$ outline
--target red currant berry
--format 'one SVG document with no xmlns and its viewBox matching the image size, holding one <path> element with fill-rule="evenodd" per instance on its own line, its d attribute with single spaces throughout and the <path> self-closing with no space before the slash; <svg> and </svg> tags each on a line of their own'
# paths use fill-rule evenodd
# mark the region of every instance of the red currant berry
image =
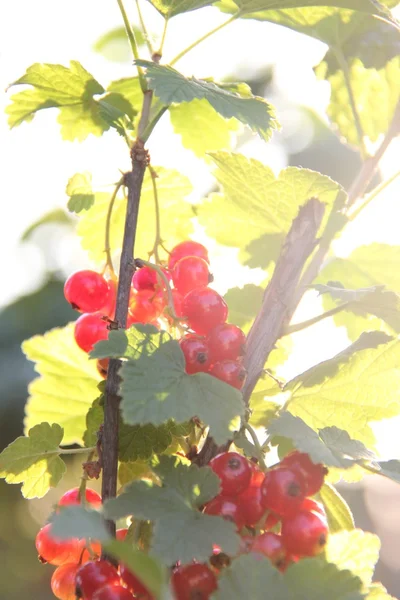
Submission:
<svg viewBox="0 0 400 600">
<path fill-rule="evenodd" d="M 111 279 L 107 282 L 108 286 L 108 295 L 106 304 L 101 308 L 99 312 L 111 319 L 114 319 L 116 306 L 117 290 L 118 284 L 116 280 Z"/>
<path fill-rule="evenodd" d="M 293 451 L 282 460 L 281 465 L 289 468 L 295 471 L 301 472 L 306 482 L 307 488 L 307 495 L 311 496 L 317 493 L 323 485 L 324 479 L 328 471 L 325 466 L 320 463 L 316 464 L 312 462 L 308 454 L 295 451 Z"/>
<path fill-rule="evenodd" d="M 207 262 L 200 257 L 192 256 L 187 256 L 177 261 L 172 271 L 172 278 L 174 286 L 184 297 L 186 294 L 195 289 L 207 286 L 210 281 L 210 275 Z"/>
<path fill-rule="evenodd" d="M 95 592 L 92 597 L 92 600 L 133 600 L 132 594 L 125 588 L 119 585 L 106 585 Z"/>
<path fill-rule="evenodd" d="M 108 357 L 103 359 L 97 360 L 96 364 L 99 374 L 105 379 L 106 379 L 108 374 L 109 361 Z"/>
<path fill-rule="evenodd" d="M 60 499 L 57 506 L 77 505 L 81 503 L 79 496 L 79 488 L 77 487 L 66 492 Z M 90 488 L 86 488 L 85 493 L 85 501 L 93 507 L 100 507 L 102 502 L 101 496 L 94 490 Z"/>
<path fill-rule="evenodd" d="M 261 502 L 261 485 L 264 479 L 264 474 L 260 471 L 258 472 L 253 472 L 249 486 L 239 495 L 238 500 L 240 503 L 241 509 L 245 519 L 246 526 L 251 527 L 255 526 L 263 516 L 266 511 Z"/>
<path fill-rule="evenodd" d="M 243 355 L 246 341 L 246 337 L 243 331 L 238 327 L 232 324 L 224 323 L 219 325 L 210 332 L 207 339 L 210 349 L 210 358 L 212 363 L 221 361 L 227 359 L 234 360 Z"/>
<path fill-rule="evenodd" d="M 83 551 L 79 560 L 80 566 L 88 562 L 93 560 L 93 556 L 100 558 L 102 550 L 101 544 L 99 542 L 93 541 L 90 542 L 90 553 L 86 545 L 85 540 L 80 540 L 82 545 Z"/>
<path fill-rule="evenodd" d="M 150 323 L 157 319 L 161 314 L 165 305 L 165 302 L 162 294 L 147 289 L 143 289 L 132 294 L 129 303 L 129 313 L 133 323 Z"/>
<path fill-rule="evenodd" d="M 223 298 L 215 291 L 207 287 L 192 290 L 184 297 L 183 306 L 183 314 L 187 317 L 189 327 L 197 333 L 201 335 L 206 335 L 215 327 L 226 320 L 228 313 L 228 308 Z"/>
<path fill-rule="evenodd" d="M 64 564 L 66 565 L 59 566 L 53 573 L 51 580 L 51 589 L 54 595 L 60 600 L 76 600 L 76 585 L 75 583 L 76 575 L 79 565 L 77 564 Z"/>
<path fill-rule="evenodd" d="M 208 566 L 204 564 L 197 563 L 182 566 L 177 568 L 173 573 L 171 579 L 172 587 L 175 593 L 176 600 L 208 600 L 213 591 L 217 589 L 217 580 L 215 575 Z"/>
<path fill-rule="evenodd" d="M 95 592 L 102 587 L 106 585 L 119 585 L 120 579 L 118 572 L 110 563 L 104 560 L 95 560 L 97 561 L 88 562 L 80 567 L 76 575 L 76 587 L 85 599 L 90 600 Z"/>
<path fill-rule="evenodd" d="M 262 529 L 266 531 L 270 530 L 276 526 L 280 521 L 280 516 L 273 512 L 269 512 L 265 519 L 264 523 L 261 528 Z"/>
<path fill-rule="evenodd" d="M 320 514 L 316 512 L 310 512 L 305 510 L 301 510 L 290 517 L 285 517 L 282 521 L 282 538 L 287 551 L 292 554 L 300 556 L 314 556 L 322 552 L 327 541 L 328 533 L 328 527 L 326 519 Z"/>
<path fill-rule="evenodd" d="M 62 565 L 68 563 L 78 563 L 82 550 L 82 545 L 79 540 L 75 538 L 67 540 L 62 540 L 51 535 L 51 524 L 48 524 L 41 528 L 36 537 L 35 543 L 41 562 L 46 562 L 55 565 Z"/>
<path fill-rule="evenodd" d="M 148 597 L 149 593 L 147 589 L 136 575 L 131 571 L 122 563 L 120 566 L 120 576 L 122 581 L 135 596 L 144 596 Z"/>
<path fill-rule="evenodd" d="M 204 339 L 194 335 L 190 334 L 183 337 L 179 342 L 180 346 L 185 358 L 185 369 L 188 374 L 193 374 L 199 372 L 207 372 L 210 366 L 210 363 L 208 355 L 208 346 Z"/>
<path fill-rule="evenodd" d="M 268 557 L 271 561 L 278 569 L 283 570 L 286 568 L 288 562 L 287 551 L 282 539 L 281 535 L 275 533 L 267 532 L 257 536 L 255 536 L 251 551 L 260 553 Z"/>
<path fill-rule="evenodd" d="M 184 257 L 189 256 L 196 256 L 201 258 L 209 264 L 208 252 L 206 248 L 201 244 L 194 241 L 188 240 L 179 244 L 173 248 L 169 256 L 168 265 L 169 269 L 172 270 L 177 261 Z"/>
<path fill-rule="evenodd" d="M 252 469 L 247 459 L 243 456 L 235 452 L 225 452 L 216 456 L 210 461 L 209 465 L 214 472 L 219 478 L 221 482 L 221 487 L 220 494 L 227 496 L 236 496 L 242 492 L 249 486 L 252 476 Z"/>
<path fill-rule="evenodd" d="M 175 313 L 177 317 L 182 317 L 184 316 L 183 309 L 183 296 L 177 290 L 173 289 L 172 291 L 173 301 Z"/>
<path fill-rule="evenodd" d="M 98 311 L 106 304 L 109 291 L 107 282 L 101 274 L 90 270 L 83 270 L 72 274 L 66 281 L 64 287 L 64 294 L 66 299 L 72 306 L 72 307 L 80 312 L 90 313 Z"/>
<path fill-rule="evenodd" d="M 315 500 L 311 498 L 306 497 L 301 505 L 300 510 L 303 510 L 311 512 L 315 512 L 321 515 L 325 518 L 326 518 L 326 513 L 323 505 Z"/>
<path fill-rule="evenodd" d="M 86 352 L 90 352 L 98 341 L 108 339 L 108 335 L 109 333 L 107 321 L 103 319 L 101 313 L 85 313 L 79 317 L 75 323 L 74 336 L 76 342 L 80 348 Z"/>
<path fill-rule="evenodd" d="M 237 497 L 231 497 L 219 495 L 206 504 L 203 512 L 206 514 L 220 516 L 227 520 L 236 524 L 237 530 L 242 529 L 245 523 Z"/>
<path fill-rule="evenodd" d="M 264 481 L 261 486 L 261 492 L 263 507 L 283 516 L 291 515 L 299 509 L 306 495 L 306 486 L 305 481 L 301 473 L 295 472 L 288 468 L 282 467 L 267 471 Z"/>
<path fill-rule="evenodd" d="M 231 360 L 225 360 L 213 364 L 209 370 L 209 374 L 240 390 L 243 386 L 247 375 L 247 371 L 240 362 Z"/>
<path fill-rule="evenodd" d="M 128 529 L 126 528 L 121 528 L 116 530 L 116 539 L 119 541 L 124 541 L 128 532 Z"/>
<path fill-rule="evenodd" d="M 154 291 L 160 288 L 165 289 L 165 285 L 164 282 L 158 274 L 156 270 L 151 268 L 152 267 L 144 266 L 134 272 L 132 280 L 132 287 L 138 291 L 141 290 L 146 289 Z M 162 269 L 163 272 L 170 281 L 171 277 L 168 271 L 164 269 Z"/>
</svg>

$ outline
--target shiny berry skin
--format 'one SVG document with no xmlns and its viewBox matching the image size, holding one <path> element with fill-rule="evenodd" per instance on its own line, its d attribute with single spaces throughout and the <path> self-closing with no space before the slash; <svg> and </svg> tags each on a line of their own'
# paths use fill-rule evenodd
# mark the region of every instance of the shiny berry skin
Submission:
<svg viewBox="0 0 400 600">
<path fill-rule="evenodd" d="M 135 271 L 132 280 L 132 287 L 138 291 L 141 290 L 146 289 L 154 291 L 160 288 L 165 288 L 164 282 L 155 269 L 153 269 L 147 266 L 143 266 Z M 169 272 L 164 269 L 162 269 L 163 272 L 170 281 L 171 278 Z"/>
<path fill-rule="evenodd" d="M 245 523 L 244 517 L 242 514 L 240 505 L 237 497 L 231 497 L 219 495 L 206 504 L 203 512 L 206 514 L 220 516 L 227 520 L 236 524 L 238 530 L 242 529 Z"/>
<path fill-rule="evenodd" d="M 120 585 L 120 577 L 115 567 L 105 560 L 95 560 L 97 561 L 88 562 L 79 568 L 76 577 L 76 586 L 85 600 L 90 600 L 95 592 L 102 587 L 106 585 Z"/>
<path fill-rule="evenodd" d="M 321 488 L 323 484 L 325 476 L 328 471 L 325 466 L 320 463 L 316 464 L 312 462 L 308 454 L 295 451 L 289 454 L 281 461 L 281 465 L 292 469 L 292 470 L 301 472 L 306 482 L 307 488 L 307 495 L 311 496 L 317 493 Z"/>
<path fill-rule="evenodd" d="M 120 575 L 121 579 L 131 592 L 135 594 L 135 596 L 144 596 L 148 597 L 149 593 L 147 589 L 133 572 L 127 568 L 124 564 L 120 564 Z"/>
<path fill-rule="evenodd" d="M 296 512 L 300 507 L 306 495 L 306 483 L 301 473 L 295 472 L 288 468 L 282 467 L 270 470 L 266 473 L 265 478 L 261 486 L 262 503 L 265 509 L 268 509 L 282 516 L 288 516 Z"/>
<path fill-rule="evenodd" d="M 204 338 L 190 334 L 183 337 L 179 342 L 180 347 L 185 357 L 185 367 L 186 373 L 191 374 L 199 372 L 207 372 L 210 366 L 210 363 L 208 355 L 208 346 Z"/>
<path fill-rule="evenodd" d="M 107 321 L 103 320 L 102 313 L 85 313 L 79 317 L 75 323 L 74 336 L 76 342 L 80 348 L 86 352 L 90 352 L 98 341 L 108 339 L 109 331 Z"/>
<path fill-rule="evenodd" d="M 116 539 L 119 541 L 124 541 L 128 532 L 128 528 L 121 528 L 116 530 Z"/>
<path fill-rule="evenodd" d="M 171 579 L 172 587 L 175 594 L 176 600 L 208 600 L 213 591 L 217 590 L 217 581 L 216 577 L 209 567 L 204 564 L 197 563 L 195 564 L 190 564 L 179 567 L 173 572 Z"/>
<path fill-rule="evenodd" d="M 60 600 L 76 600 L 76 592 L 75 594 L 76 586 L 75 582 L 76 574 L 80 565 L 68 563 L 57 568 L 53 573 L 51 580 L 51 589 L 54 595 Z"/>
<path fill-rule="evenodd" d="M 194 256 L 199 257 L 209 263 L 208 250 L 201 244 L 194 241 L 188 240 L 179 244 L 173 248 L 169 256 L 168 262 L 168 266 L 170 270 L 172 270 L 177 261 L 184 257 L 190 256 Z"/>
<path fill-rule="evenodd" d="M 311 498 L 306 497 L 301 505 L 300 510 L 303 510 L 311 512 L 315 512 L 321 515 L 326 519 L 326 514 L 324 506 L 322 504 Z"/>
<path fill-rule="evenodd" d="M 175 313 L 177 317 L 182 317 L 184 316 L 183 311 L 183 301 L 184 299 L 182 295 L 177 290 L 173 289 L 172 291 L 173 301 Z"/>
<path fill-rule="evenodd" d="M 301 556 L 315 556 L 323 551 L 326 544 L 329 530 L 326 520 L 320 513 L 301 510 L 290 517 L 285 517 L 282 521 L 282 539 L 288 552 L 294 555 Z"/>
<path fill-rule="evenodd" d="M 251 549 L 252 552 L 257 552 L 267 556 L 276 567 L 282 570 L 287 566 L 288 560 L 288 554 L 281 535 L 275 533 L 267 532 L 255 537 Z"/>
<path fill-rule="evenodd" d="M 79 492 L 79 488 L 76 487 L 66 492 L 60 499 L 57 506 L 80 505 Z M 101 496 L 94 490 L 90 488 L 86 488 L 85 493 L 85 501 L 93 507 L 100 507 L 102 502 Z"/>
<path fill-rule="evenodd" d="M 280 516 L 273 512 L 268 512 L 268 513 L 263 524 L 262 523 L 261 529 L 262 529 L 266 531 L 270 530 L 273 528 L 280 522 L 281 518 Z"/>
<path fill-rule="evenodd" d="M 129 303 L 129 316 L 133 323 L 150 323 L 157 319 L 161 314 L 165 305 L 165 302 L 162 293 L 151 291 L 153 290 L 144 289 L 137 291 L 131 295 Z"/>
<path fill-rule="evenodd" d="M 190 328 L 200 335 L 207 335 L 212 329 L 226 320 L 228 313 L 228 308 L 223 298 L 215 291 L 207 287 L 192 290 L 184 297 L 183 306 L 183 314 L 188 318 L 187 322 Z"/>
<path fill-rule="evenodd" d="M 242 389 L 246 379 L 247 371 L 240 362 L 231 360 L 225 360 L 213 364 L 209 370 L 209 374 L 232 386 L 239 390 Z"/>
<path fill-rule="evenodd" d="M 225 452 L 216 456 L 210 461 L 209 466 L 219 478 L 221 483 L 220 495 L 229 496 L 236 496 L 245 490 L 249 486 L 252 476 L 252 469 L 247 459 L 243 456 L 235 452 Z"/>
<path fill-rule="evenodd" d="M 94 271 L 88 270 L 83 270 L 73 273 L 66 281 L 64 287 L 64 293 L 66 300 L 70 303 L 72 307 L 80 312 L 87 313 L 92 313 L 100 310 L 106 304 L 109 291 L 107 282 L 102 275 Z"/>
<path fill-rule="evenodd" d="M 92 600 L 133 600 L 132 594 L 125 588 L 119 585 L 106 585 L 95 592 L 92 597 Z"/>
<path fill-rule="evenodd" d="M 246 337 L 244 333 L 240 328 L 232 324 L 224 323 L 211 330 L 207 338 L 210 349 L 210 359 L 212 363 L 219 362 L 226 359 L 235 360 L 244 354 L 244 350 L 246 341 Z"/>
<path fill-rule="evenodd" d="M 261 502 L 261 485 L 264 479 L 264 474 L 260 471 L 252 473 L 251 481 L 246 489 L 237 497 L 240 504 L 242 513 L 245 519 L 245 525 L 249 527 L 255 526 L 260 520 L 266 512 Z"/>
<path fill-rule="evenodd" d="M 210 275 L 207 262 L 200 257 L 192 256 L 188 256 L 182 258 L 176 262 L 172 271 L 172 280 L 175 288 L 184 296 L 191 291 L 195 289 L 207 286 L 210 281 Z"/>
<path fill-rule="evenodd" d="M 82 550 L 82 545 L 78 539 L 74 538 L 75 539 L 62 540 L 51 535 L 51 524 L 48 524 L 41 528 L 36 537 L 35 543 L 41 562 L 47 562 L 47 563 L 59 566 L 67 563 L 78 563 Z"/>
</svg>

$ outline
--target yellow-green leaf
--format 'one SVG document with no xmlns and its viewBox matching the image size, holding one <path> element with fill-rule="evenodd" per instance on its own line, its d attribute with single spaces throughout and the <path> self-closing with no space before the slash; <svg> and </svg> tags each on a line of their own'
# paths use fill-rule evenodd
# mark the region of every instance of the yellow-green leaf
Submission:
<svg viewBox="0 0 400 600">
<path fill-rule="evenodd" d="M 330 532 L 335 533 L 342 530 L 354 530 L 354 522 L 352 514 L 346 502 L 336 489 L 329 483 L 325 482 L 319 493 L 320 498 L 324 506 L 327 516 Z"/>
<path fill-rule="evenodd" d="M 63 431 L 60 425 L 43 422 L 30 429 L 27 437 L 21 436 L 5 448 L 0 455 L 0 477 L 5 479 L 7 483 L 12 484 L 23 483 L 21 490 L 24 497 L 28 499 L 43 497 L 51 487 L 56 487 L 67 469 L 59 454 L 59 445 L 63 438 Z"/>
<path fill-rule="evenodd" d="M 75 342 L 73 333 L 74 325 L 70 324 L 63 328 L 56 328 L 43 335 L 37 335 L 24 342 L 22 348 L 28 359 L 36 363 L 36 369 L 40 376 L 32 381 L 29 387 L 30 396 L 26 405 L 25 432 L 37 424 L 44 422 L 56 423 L 64 428 L 64 444 L 82 443 L 83 435 L 86 429 L 86 415 L 94 400 L 98 395 L 97 385 L 102 379 L 97 370 L 95 361 L 90 361 L 86 353 L 81 350 Z"/>
<path fill-rule="evenodd" d="M 329 536 L 326 548 L 326 559 L 330 562 L 335 564 L 341 569 L 350 571 L 361 579 L 365 585 L 370 585 L 375 567 L 379 557 L 380 543 L 378 536 L 358 529 L 350 531 L 342 531 Z"/>
</svg>

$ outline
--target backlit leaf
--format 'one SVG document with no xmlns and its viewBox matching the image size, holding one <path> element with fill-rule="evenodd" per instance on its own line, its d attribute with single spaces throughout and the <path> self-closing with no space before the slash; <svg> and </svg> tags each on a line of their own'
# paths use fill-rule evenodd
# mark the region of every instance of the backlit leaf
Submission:
<svg viewBox="0 0 400 600">
<path fill-rule="evenodd" d="M 379 557 L 380 543 L 378 536 L 358 529 L 354 529 L 351 531 L 342 531 L 330 535 L 328 539 L 328 543 L 325 550 L 327 560 L 335 564 L 341 569 L 347 569 L 357 576 L 367 585 L 371 583 L 375 567 Z"/>
<path fill-rule="evenodd" d="M 149 0 L 150 3 L 167 19 L 176 15 L 187 12 L 191 11 L 196 10 L 203 7 L 212 5 L 216 0 Z"/>
<path fill-rule="evenodd" d="M 91 174 L 87 172 L 83 173 L 78 173 L 69 179 L 66 189 L 66 193 L 70 198 L 68 202 L 68 209 L 72 212 L 78 213 L 91 207 L 95 200 L 95 196 L 92 190 L 91 179 Z"/>
<path fill-rule="evenodd" d="M 335 533 L 342 530 L 350 530 L 354 529 L 354 522 L 352 514 L 346 502 L 336 489 L 326 481 L 319 492 L 319 497 L 324 506 L 327 517 L 330 532 Z"/>
</svg>

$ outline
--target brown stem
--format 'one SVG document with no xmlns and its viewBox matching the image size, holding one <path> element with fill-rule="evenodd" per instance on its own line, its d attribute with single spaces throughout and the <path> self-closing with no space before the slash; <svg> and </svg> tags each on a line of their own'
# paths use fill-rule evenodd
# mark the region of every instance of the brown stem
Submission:
<svg viewBox="0 0 400 600">
<path fill-rule="evenodd" d="M 139 203 L 143 179 L 148 159 L 142 140 L 136 140 L 131 152 L 132 164 L 132 171 L 126 174 L 124 183 L 128 189 L 127 208 L 120 266 L 115 319 L 111 326 L 115 328 L 121 327 L 126 328 L 127 317 L 132 277 L 135 268 L 133 260 L 133 255 L 139 208 Z M 110 498 L 115 497 L 117 488 L 118 453 L 119 406 L 120 398 L 118 394 L 120 380 L 118 373 L 120 366 L 120 361 L 116 359 L 110 359 L 107 379 L 104 412 L 104 425 L 102 435 L 102 458 L 103 462 L 102 495 L 103 502 Z M 114 521 L 108 521 L 108 526 L 111 533 L 115 536 L 115 525 Z"/>
<path fill-rule="evenodd" d="M 266 360 L 273 349 L 278 339 L 282 336 L 292 317 L 297 306 L 295 299 L 295 294 L 305 263 L 317 244 L 317 234 L 323 218 L 325 207 L 318 199 L 313 198 L 300 208 L 298 216 L 294 220 L 284 243 L 272 277 L 265 291 L 262 306 L 248 334 L 244 364 L 248 372 L 247 380 L 243 389 L 243 398 L 247 407 L 252 392 L 263 371 Z M 199 465 L 207 464 L 212 457 L 229 447 L 230 442 L 219 448 L 212 439 L 208 438 L 195 461 Z"/>
</svg>

